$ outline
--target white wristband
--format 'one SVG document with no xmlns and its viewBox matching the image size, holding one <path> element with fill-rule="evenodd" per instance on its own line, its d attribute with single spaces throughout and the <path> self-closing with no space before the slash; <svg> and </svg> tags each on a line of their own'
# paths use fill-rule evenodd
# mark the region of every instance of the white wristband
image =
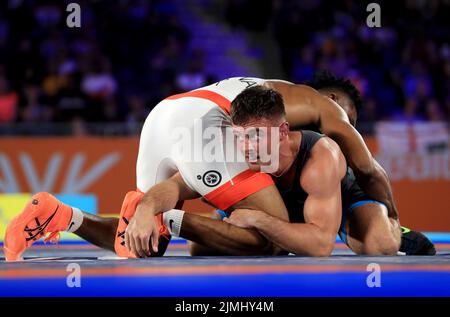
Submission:
<svg viewBox="0 0 450 317">
<path fill-rule="evenodd" d="M 181 226 L 185 211 L 176 209 L 172 209 L 163 213 L 163 221 L 165 225 L 169 230 L 172 236 L 179 237 L 181 229 Z"/>
</svg>

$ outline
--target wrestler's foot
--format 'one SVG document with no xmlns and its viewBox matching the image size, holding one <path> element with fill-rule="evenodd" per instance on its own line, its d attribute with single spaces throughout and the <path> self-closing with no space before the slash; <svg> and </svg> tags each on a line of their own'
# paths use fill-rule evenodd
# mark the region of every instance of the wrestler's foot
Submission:
<svg viewBox="0 0 450 317">
<path fill-rule="evenodd" d="M 436 255 L 436 250 L 432 242 L 423 234 L 419 232 L 413 231 L 405 227 L 401 227 L 402 233 L 400 250 L 399 251 L 408 255 Z"/>
<path fill-rule="evenodd" d="M 14 261 L 21 260 L 23 252 L 35 242 L 49 233 L 44 242 L 57 242 L 59 239 L 59 232 L 67 230 L 70 224 L 72 217 L 72 208 L 60 201 L 50 194 L 45 192 L 41 192 L 34 195 L 24 208 L 21 213 L 12 220 L 7 227 L 5 236 L 4 249 L 5 256 L 7 261 Z"/>
</svg>

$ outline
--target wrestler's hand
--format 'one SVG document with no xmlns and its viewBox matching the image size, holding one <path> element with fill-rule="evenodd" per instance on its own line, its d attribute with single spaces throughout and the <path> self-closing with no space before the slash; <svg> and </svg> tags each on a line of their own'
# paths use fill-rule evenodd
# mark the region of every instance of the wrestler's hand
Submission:
<svg viewBox="0 0 450 317">
<path fill-rule="evenodd" d="M 232 225 L 243 228 L 253 228 L 255 227 L 255 223 L 260 215 L 261 211 L 248 209 L 237 209 L 233 211 L 229 217 L 226 217 L 222 220 Z"/>
<path fill-rule="evenodd" d="M 159 231 L 156 224 L 154 212 L 150 210 L 144 205 L 140 204 L 137 208 L 135 213 L 128 226 L 125 233 L 125 244 L 127 249 L 138 257 L 145 257 L 150 256 L 149 243 L 151 238 L 153 251 L 158 252 Z"/>
</svg>

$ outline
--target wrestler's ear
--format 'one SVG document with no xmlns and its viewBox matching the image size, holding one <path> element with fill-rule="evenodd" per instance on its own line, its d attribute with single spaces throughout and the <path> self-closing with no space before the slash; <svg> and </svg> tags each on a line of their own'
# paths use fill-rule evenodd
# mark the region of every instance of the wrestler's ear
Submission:
<svg viewBox="0 0 450 317">
<path fill-rule="evenodd" d="M 280 125 L 280 138 L 284 138 L 285 137 L 289 134 L 289 123 L 286 121 L 284 122 Z"/>
</svg>

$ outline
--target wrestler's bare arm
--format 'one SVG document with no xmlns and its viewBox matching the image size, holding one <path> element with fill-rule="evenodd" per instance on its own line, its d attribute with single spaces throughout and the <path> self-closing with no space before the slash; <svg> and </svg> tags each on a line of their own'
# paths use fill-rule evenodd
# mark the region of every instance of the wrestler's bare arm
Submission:
<svg viewBox="0 0 450 317">
<path fill-rule="evenodd" d="M 304 205 L 303 211 L 305 223 L 290 223 L 260 211 L 244 210 L 238 210 L 229 217 L 225 221 L 238 226 L 254 228 L 261 232 L 267 238 L 288 251 L 298 255 L 315 256 L 329 256 L 334 248 L 335 240 L 341 220 L 342 205 L 341 200 L 341 181 L 345 174 L 346 170 L 345 160 L 337 144 L 328 138 L 322 138 L 314 147 L 310 158 L 302 170 L 300 178 L 296 180 L 308 195 Z"/>
<path fill-rule="evenodd" d="M 398 218 L 398 214 L 393 197 L 390 183 L 386 173 L 380 165 L 376 163 L 360 134 L 357 131 L 349 122 L 346 113 L 332 100 L 322 95 L 310 87 L 303 85 L 295 85 L 290 83 L 275 81 L 270 81 L 265 84 L 276 90 L 282 94 L 285 104 L 287 119 L 292 127 L 299 127 L 313 125 L 317 126 L 322 132 L 337 142 L 345 156 L 350 167 L 353 169 L 359 184 L 366 193 L 374 199 L 385 203 L 388 208 L 390 217 L 394 218 Z"/>
<path fill-rule="evenodd" d="M 180 233 L 182 237 L 195 242 L 207 248 L 207 254 L 244 255 L 275 255 L 285 253 L 282 249 L 268 240 L 257 231 L 253 229 L 246 229 L 237 227 L 229 224 L 221 220 L 207 218 L 193 214 L 185 213 Z M 233 206 L 233 208 L 246 208 L 258 210 L 263 210 L 274 217 L 288 221 L 288 216 L 287 211 L 276 187 L 272 185 L 261 190 L 249 196 Z"/>
<path fill-rule="evenodd" d="M 275 246 L 255 230 L 239 228 L 226 223 L 220 220 L 212 219 L 189 213 L 185 213 L 182 224 L 180 234 L 184 238 L 199 243 L 224 254 L 236 255 L 267 254 L 277 254 L 282 250 Z M 184 200 L 198 197 L 198 194 L 192 191 L 185 183 L 178 172 L 171 178 L 152 187 L 145 195 L 140 205 L 146 205 L 152 213 L 157 214 L 174 208 L 179 200 Z M 233 208 L 244 208 L 261 210 L 275 217 L 288 221 L 288 214 L 283 202 L 275 186 L 273 185 L 260 190 L 237 203 Z"/>
</svg>

